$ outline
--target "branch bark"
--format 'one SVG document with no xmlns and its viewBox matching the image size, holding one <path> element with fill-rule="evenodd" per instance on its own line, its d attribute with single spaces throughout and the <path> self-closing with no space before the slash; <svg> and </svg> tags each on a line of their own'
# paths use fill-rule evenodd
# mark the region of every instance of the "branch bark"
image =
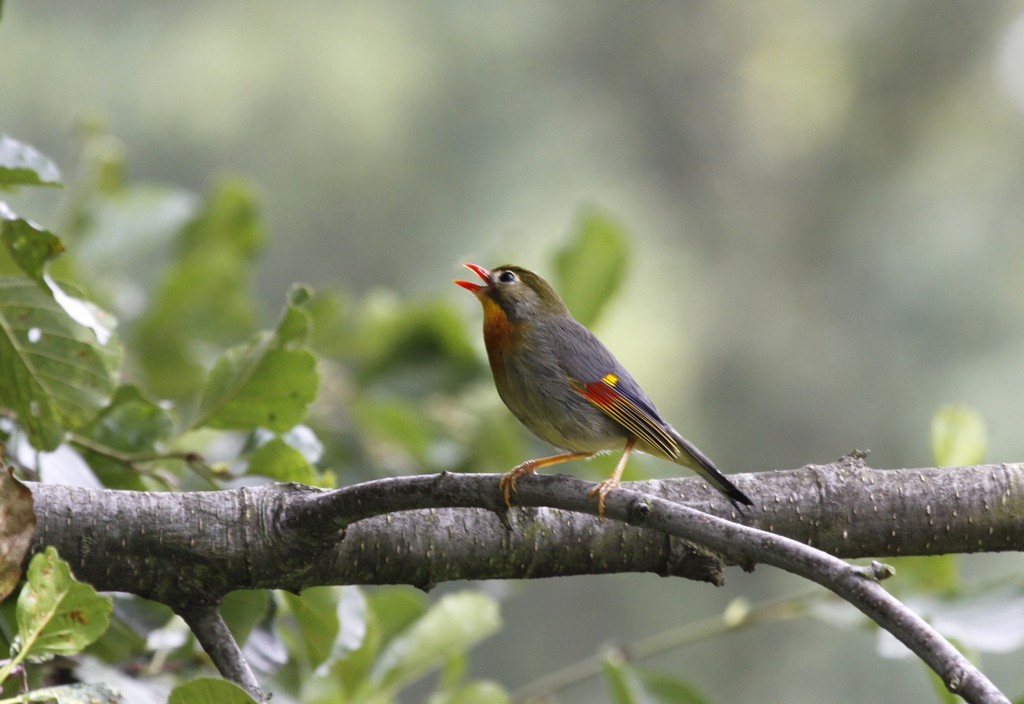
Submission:
<svg viewBox="0 0 1024 704">
<path fill-rule="evenodd" d="M 424 588 L 450 580 L 541 577 L 638 571 L 723 583 L 723 572 L 706 552 L 657 532 L 556 509 L 531 507 L 507 511 L 496 488 L 498 474 L 451 475 L 447 474 L 380 480 L 328 492 L 298 485 L 272 485 L 217 492 L 163 493 L 96 490 L 28 483 L 34 497 L 37 526 L 30 553 L 53 544 L 79 577 L 103 590 L 131 592 L 171 604 L 218 601 L 227 592 L 242 588 L 280 588 L 295 591 L 317 584 L 411 584 Z M 791 538 L 842 558 L 1024 550 L 1024 465 L 1012 464 L 939 469 L 876 470 L 847 459 L 837 463 L 794 470 L 731 476 L 760 505 L 741 516 L 700 479 L 690 478 L 628 483 L 629 488 Z M 528 488 L 547 498 L 586 511 L 588 504 L 580 484 L 563 474 L 527 477 L 514 503 L 524 506 Z"/>
<path fill-rule="evenodd" d="M 200 604 L 193 607 L 183 609 L 178 613 L 186 622 L 223 677 L 239 685 L 261 704 L 267 704 L 271 698 L 263 691 L 237 643 L 215 605 Z"/>
<path fill-rule="evenodd" d="M 836 556 L 855 557 L 1021 549 L 1024 542 L 1020 490 L 1024 482 L 1022 465 L 989 465 L 951 469 L 873 470 L 852 456 L 830 465 L 731 478 L 760 505 L 741 515 L 702 482 L 690 479 L 634 483 L 608 497 L 608 515 L 622 521 L 597 521 L 586 493 L 592 485 L 565 475 L 526 476 L 520 483 L 514 510 L 507 510 L 497 489 L 497 475 L 430 475 L 381 480 L 328 492 L 296 485 L 272 485 L 219 492 L 170 494 L 88 490 L 33 484 L 37 525 L 33 550 L 54 544 L 78 576 L 102 590 L 127 591 L 168 603 L 180 612 L 215 605 L 229 591 L 244 588 L 281 588 L 296 591 L 317 584 L 410 583 L 424 588 L 451 579 L 516 578 L 642 570 L 721 583 L 724 576 L 716 554 L 747 569 L 762 561 L 800 574 L 832 589 L 890 630 L 936 670 L 948 687 L 974 703 L 1007 700 L 936 633 L 857 569 L 806 546 L 812 544 Z M 769 532 L 758 531 L 710 515 L 714 513 Z"/>
</svg>

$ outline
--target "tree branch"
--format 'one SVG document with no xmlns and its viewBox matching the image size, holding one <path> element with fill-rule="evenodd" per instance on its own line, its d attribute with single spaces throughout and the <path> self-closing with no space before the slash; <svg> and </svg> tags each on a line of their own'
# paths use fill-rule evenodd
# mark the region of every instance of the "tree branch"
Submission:
<svg viewBox="0 0 1024 704">
<path fill-rule="evenodd" d="M 272 485 L 214 492 L 161 493 L 96 490 L 31 483 L 37 522 L 31 553 L 53 544 L 79 577 L 103 590 L 132 592 L 167 603 L 203 597 L 212 602 L 236 588 L 281 588 L 296 591 L 315 584 L 413 584 L 424 588 L 449 580 L 539 577 L 642 571 L 722 583 L 724 575 L 707 555 L 680 540 L 619 523 L 549 508 L 506 510 L 496 488 L 498 475 L 444 474 L 378 480 L 329 492 L 297 485 Z M 624 486 L 783 535 L 845 558 L 1024 549 L 1024 467 L 1017 464 L 938 469 L 876 470 L 846 460 L 835 464 L 731 477 L 760 504 L 742 517 L 699 478 L 628 483 Z M 524 506 L 527 488 L 563 504 L 576 496 L 580 510 L 588 508 L 581 484 L 562 474 L 526 477 L 514 504 Z"/>
<path fill-rule="evenodd" d="M 200 604 L 190 607 L 183 608 L 178 611 L 224 678 L 239 685 L 258 701 L 265 704 L 271 699 L 261 688 L 242 652 L 215 605 Z"/>
<path fill-rule="evenodd" d="M 760 504 L 741 515 L 703 483 L 690 479 L 632 483 L 608 496 L 608 516 L 625 522 L 595 520 L 596 505 L 586 498 L 592 484 L 564 475 L 524 476 L 510 512 L 497 491 L 497 475 L 432 475 L 379 480 L 328 492 L 297 485 L 272 485 L 217 492 L 175 494 L 89 490 L 32 484 L 37 523 L 33 550 L 54 544 L 78 576 L 102 590 L 128 591 L 173 605 L 214 606 L 227 592 L 243 588 L 281 588 L 297 591 L 314 584 L 407 583 L 427 588 L 442 580 L 540 576 L 644 570 L 722 583 L 722 571 L 710 550 L 747 569 L 761 561 L 804 576 L 836 592 L 893 633 L 937 671 L 949 688 L 975 703 L 1007 700 L 940 636 L 857 569 L 801 543 L 813 544 L 843 557 L 1019 549 L 1024 541 L 1019 504 L 1024 471 L 1020 465 L 883 471 L 866 468 L 856 457 L 825 466 L 731 478 Z M 713 512 L 772 531 L 767 533 L 714 517 Z M 681 494 L 708 513 L 681 505 Z"/>
</svg>

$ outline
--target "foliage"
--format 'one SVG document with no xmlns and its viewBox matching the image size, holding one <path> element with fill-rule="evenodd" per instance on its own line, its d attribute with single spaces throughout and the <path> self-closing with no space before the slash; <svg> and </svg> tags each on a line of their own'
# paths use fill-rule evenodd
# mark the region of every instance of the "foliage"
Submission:
<svg viewBox="0 0 1024 704">
<path fill-rule="evenodd" d="M 289 291 L 275 323 L 258 330 L 262 313 L 249 287 L 265 236 L 256 200 L 248 186 L 235 178 L 216 185 L 206 198 L 184 197 L 176 190 L 124 184 L 120 152 L 106 135 L 91 133 L 82 146 L 77 178 L 54 210 L 63 214 L 65 236 L 19 216 L 8 202 L 0 201 L 0 354 L 0 438 L 20 459 L 20 472 L 34 478 L 38 452 L 74 452 L 97 485 L 134 490 L 229 487 L 240 481 L 296 481 L 328 487 L 374 475 L 357 469 L 426 471 L 512 464 L 524 451 L 503 426 L 498 405 L 475 392 L 487 375 L 460 315 L 449 301 L 402 302 L 376 293 L 359 302 L 341 291 L 318 292 L 298 284 Z M 433 672 L 443 672 L 431 702 L 506 702 L 509 698 L 498 683 L 465 679 L 466 653 L 501 627 L 496 600 L 474 589 L 448 594 L 433 603 L 404 588 L 372 590 L 324 587 L 266 599 L 254 591 L 229 595 L 221 611 L 270 687 L 309 701 L 388 702 Z M 73 580 L 65 564 L 50 552 L 35 557 L 14 611 L 6 601 L 0 615 L 19 630 L 5 673 L 42 654 L 73 654 L 96 640 L 90 652 L 113 663 L 148 652 L 188 677 L 196 646 L 164 607 L 119 598 L 112 608 L 117 630 L 102 637 L 113 603 Z M 560 276 L 579 304 L 596 317 L 610 292 L 587 279 L 588 263 L 602 260 L 598 250 L 619 233 L 593 214 L 583 219 L 575 243 L 559 255 Z M 6 136 L 0 143 L 0 186 L 57 185 L 60 174 L 49 158 Z M 10 592 L 32 528 L 31 495 L 9 477 L 3 539 Z M 144 276 L 94 254 L 131 251 L 130 239 L 140 231 L 169 253 L 161 277 Z M 199 678 L 174 689 L 170 701 L 251 701 L 246 694 L 223 681 Z M 237 451 L 207 462 L 202 453 L 233 437 Z M 98 284 L 85 292 L 55 279 L 56 272 Z M 144 310 L 126 304 L 125 290 L 146 297 Z M 36 690 L 70 702 L 71 691 Z M 40 682 L 47 665 L 36 663 L 28 671 Z M 65 481 L 60 468 L 42 479 Z M 40 592 L 42 571 L 51 576 Z"/>
<path fill-rule="evenodd" d="M 55 549 L 51 547 L 33 557 L 27 570 L 26 581 L 17 600 L 16 614 L 17 632 L 11 646 L 11 657 L 0 668 L 0 684 L 4 683 L 12 673 L 25 662 L 43 662 L 57 655 L 74 655 L 95 641 L 107 630 L 112 604 L 108 597 L 102 597 L 90 586 L 74 579 L 67 564 L 58 557 Z M 50 689 L 49 696 L 66 701 L 72 700 L 59 697 Z"/>
<path fill-rule="evenodd" d="M 463 319 L 449 299 L 404 301 L 379 292 L 359 299 L 344 291 L 292 287 L 274 321 L 268 321 L 250 288 L 265 237 L 256 197 L 242 180 L 226 180 L 201 199 L 175 189 L 124 184 L 120 152 L 106 135 L 90 134 L 81 149 L 80 177 L 53 211 L 64 214 L 53 230 L 20 217 L 6 201 L 0 207 L 0 438 L 18 459 L 20 474 L 38 479 L 39 452 L 75 452 L 97 485 L 138 490 L 227 487 L 262 481 L 296 481 L 328 487 L 397 471 L 420 472 L 509 467 L 523 458 L 522 439 L 492 394 L 479 392 L 490 380 Z M 510 702 L 503 685 L 466 676 L 469 651 L 501 628 L 500 604 L 481 590 L 467 589 L 432 599 L 407 588 L 318 587 L 298 595 L 249 592 L 230 594 L 221 611 L 267 687 L 299 701 L 387 704 L 413 685 L 433 687 L 430 704 Z M 143 657 L 152 661 L 140 683 L 159 691 L 155 673 L 174 673 L 170 702 L 248 702 L 249 696 L 230 683 L 202 676 L 198 648 L 181 623 L 159 605 L 121 597 L 111 602 L 79 583 L 51 550 L 33 558 L 22 591 L 0 607 L 12 655 L 0 678 L 25 665 L 34 689 L 9 701 L 92 699 L 117 702 L 117 692 L 96 682 L 57 690 L 40 686 L 49 672 L 70 662 L 40 659 L 82 652 L 109 668 Z M 556 284 L 580 319 L 592 323 L 605 310 L 625 276 L 629 248 L 622 227 L 608 214 L 589 209 L 555 257 Z M 620 650 L 611 650 L 587 676 L 603 673 L 612 702 L 707 702 L 707 698 L 684 679 L 636 667 Z M 984 427 L 975 413 L 948 407 L 933 421 L 933 445 L 940 464 L 975 462 L 985 448 Z M 9 476 L 0 508 L 4 584 L 12 590 L 31 530 L 31 497 Z M 49 159 L 15 140 L 0 137 L 0 188 L 54 185 L 60 174 Z M 956 558 L 900 563 L 908 589 L 954 596 L 959 586 Z M 137 233 L 146 233 L 148 245 L 168 253 L 159 276 L 146 275 L 110 258 L 130 249 Z M 660 642 L 682 643 L 803 611 L 762 609 L 708 631 L 695 626 Z M 1017 597 L 1009 593 L 985 604 L 1003 609 Z M 996 646 L 981 636 L 972 642 L 980 651 Z M 42 479 L 63 481 L 60 470 Z M 940 600 L 932 608 L 953 614 Z"/>
</svg>

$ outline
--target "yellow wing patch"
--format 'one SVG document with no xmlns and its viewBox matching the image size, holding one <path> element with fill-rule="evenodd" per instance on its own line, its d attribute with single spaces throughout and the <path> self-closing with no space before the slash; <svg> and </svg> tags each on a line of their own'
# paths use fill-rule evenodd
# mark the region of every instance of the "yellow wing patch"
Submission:
<svg viewBox="0 0 1024 704">
<path fill-rule="evenodd" d="M 668 458 L 674 461 L 680 456 L 680 450 L 673 436 L 663 427 L 663 423 L 637 402 L 628 394 L 617 390 L 619 379 L 614 373 L 608 373 L 598 381 L 587 384 L 575 383 L 574 385 L 581 394 L 640 441 L 661 452 Z"/>
</svg>

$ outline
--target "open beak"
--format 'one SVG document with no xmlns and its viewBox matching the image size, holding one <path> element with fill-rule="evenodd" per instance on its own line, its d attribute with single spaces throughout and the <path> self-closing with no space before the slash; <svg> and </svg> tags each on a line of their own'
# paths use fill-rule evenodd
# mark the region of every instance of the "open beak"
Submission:
<svg viewBox="0 0 1024 704">
<path fill-rule="evenodd" d="M 463 265 L 478 275 L 484 282 L 488 286 L 491 282 L 491 275 L 488 269 L 475 264 L 468 263 Z M 479 284 L 463 280 L 454 280 L 454 283 L 466 289 L 475 294 L 486 287 Z"/>
</svg>

